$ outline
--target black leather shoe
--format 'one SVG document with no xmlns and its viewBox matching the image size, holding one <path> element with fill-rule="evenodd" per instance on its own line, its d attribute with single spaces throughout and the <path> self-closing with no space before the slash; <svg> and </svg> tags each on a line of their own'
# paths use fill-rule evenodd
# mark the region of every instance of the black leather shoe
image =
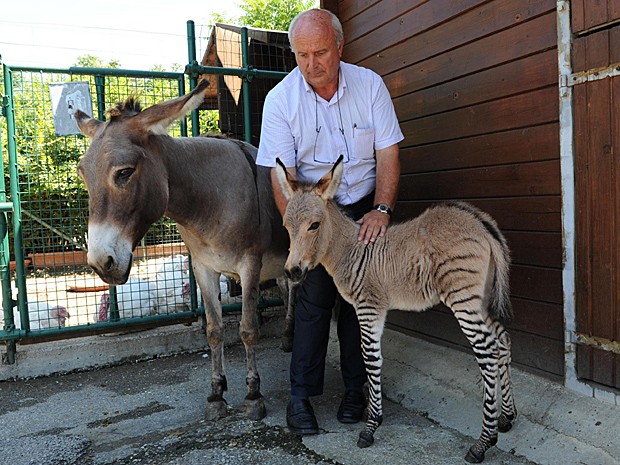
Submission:
<svg viewBox="0 0 620 465">
<path fill-rule="evenodd" d="M 291 400 L 287 407 L 287 424 L 291 432 L 302 435 L 309 435 L 318 434 L 319 430 L 317 421 L 312 407 L 308 399 L 302 399 L 300 400 Z"/>
<path fill-rule="evenodd" d="M 354 391 L 346 391 L 342 400 L 337 413 L 337 418 L 339 422 L 348 424 L 360 422 L 364 415 L 367 403 L 365 396 L 362 392 Z"/>
</svg>

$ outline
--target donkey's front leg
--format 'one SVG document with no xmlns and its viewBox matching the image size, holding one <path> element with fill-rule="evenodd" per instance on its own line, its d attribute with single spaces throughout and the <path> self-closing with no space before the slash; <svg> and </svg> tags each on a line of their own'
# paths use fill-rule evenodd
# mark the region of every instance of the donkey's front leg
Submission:
<svg viewBox="0 0 620 465">
<path fill-rule="evenodd" d="M 366 424 L 359 436 L 357 445 L 361 448 L 369 447 L 374 441 L 374 434 L 376 430 L 381 424 L 383 419 L 382 410 L 381 372 L 382 366 L 381 341 L 386 311 L 378 312 L 375 307 L 365 307 L 361 305 L 355 308 L 360 326 L 362 346 L 362 351 L 368 377 L 369 393 L 369 403 L 367 409 L 367 419 Z"/>
<path fill-rule="evenodd" d="M 246 383 L 248 387 L 248 393 L 245 398 L 245 408 L 247 417 L 254 420 L 260 420 L 266 416 L 266 410 L 263 397 L 260 391 L 260 377 L 257 369 L 255 353 L 255 347 L 259 339 L 259 329 L 257 303 L 259 291 L 259 284 L 261 264 L 260 258 L 252 258 L 247 264 L 240 274 L 243 292 L 242 297 L 242 316 L 240 324 L 240 337 L 246 349 L 246 356 L 247 370 Z"/>
<path fill-rule="evenodd" d="M 208 343 L 211 350 L 212 371 L 211 382 L 211 393 L 207 398 L 205 416 L 207 420 L 216 420 L 227 415 L 227 406 L 223 393 L 228 390 L 224 366 L 224 331 L 221 307 L 219 296 L 220 291 L 219 282 L 219 273 L 194 266 L 195 276 L 203 295 L 207 324 L 206 334 Z"/>
</svg>

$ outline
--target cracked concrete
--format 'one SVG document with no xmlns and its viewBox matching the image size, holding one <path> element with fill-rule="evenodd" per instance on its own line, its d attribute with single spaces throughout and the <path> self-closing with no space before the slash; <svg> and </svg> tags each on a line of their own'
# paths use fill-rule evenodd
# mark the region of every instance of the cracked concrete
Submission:
<svg viewBox="0 0 620 465">
<path fill-rule="evenodd" d="M 166 347 L 166 332 L 158 331 L 99 338 L 103 342 L 69 340 L 52 353 L 79 356 L 81 360 L 111 360 L 112 366 L 67 374 L 0 381 L 0 462 L 15 465 L 203 465 L 208 462 L 224 465 L 305 465 L 309 464 L 356 465 L 451 465 L 464 463 L 463 456 L 480 432 L 482 413 L 481 384 L 473 355 L 458 352 L 387 330 L 383 339 L 384 422 L 375 435 L 376 444 L 364 450 L 355 446 L 362 425 L 342 425 L 334 417 L 343 391 L 338 367 L 338 346 L 332 334 L 324 395 L 312 400 L 321 429 L 320 435 L 301 438 L 288 432 L 284 416 L 289 396 L 288 368 L 291 355 L 279 351 L 279 338 L 263 338 L 256 353 L 268 415 L 263 421 L 249 421 L 242 416 L 245 387 L 245 350 L 235 340 L 225 350 L 229 390 L 226 396 L 229 405 L 227 417 L 217 422 L 208 422 L 203 419 L 204 405 L 210 384 L 210 362 L 205 351 L 192 346 L 189 353 L 145 360 L 131 356 L 144 354 L 146 347 Z M 500 435 L 499 444 L 487 452 L 485 463 L 507 465 L 619 465 L 620 408 L 604 402 L 566 391 L 562 386 L 513 369 L 516 401 L 519 415 L 511 432 Z M 177 342 L 176 347 L 189 346 L 182 338 L 182 332 L 205 347 L 193 328 L 167 328 Z M 103 352 L 110 346 L 125 362 L 120 364 Z M 27 361 L 36 357 L 36 350 L 21 360 L 21 368 L 28 371 Z M 82 350 L 97 351 L 95 358 Z M 63 360 L 58 366 L 69 366 Z"/>
</svg>

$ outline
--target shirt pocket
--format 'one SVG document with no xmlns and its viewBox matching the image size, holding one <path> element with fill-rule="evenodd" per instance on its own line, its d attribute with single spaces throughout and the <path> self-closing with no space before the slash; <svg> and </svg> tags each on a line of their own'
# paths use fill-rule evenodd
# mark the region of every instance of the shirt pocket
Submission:
<svg viewBox="0 0 620 465">
<path fill-rule="evenodd" d="M 375 132 L 374 128 L 363 128 L 353 127 L 353 153 L 351 154 L 351 158 L 356 159 L 369 159 L 374 157 L 374 146 Z"/>
</svg>

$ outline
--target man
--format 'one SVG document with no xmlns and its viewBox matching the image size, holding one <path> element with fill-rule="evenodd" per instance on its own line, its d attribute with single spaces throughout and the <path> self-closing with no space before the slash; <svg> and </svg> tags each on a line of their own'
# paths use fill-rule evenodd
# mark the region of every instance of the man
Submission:
<svg viewBox="0 0 620 465">
<path fill-rule="evenodd" d="M 275 168 L 275 159 L 280 158 L 289 171 L 301 179 L 316 182 L 331 168 L 341 154 L 345 158 L 342 182 L 336 195 L 337 202 L 360 224 L 358 239 L 367 244 L 385 234 L 396 199 L 400 172 L 397 143 L 403 139 L 388 91 L 380 77 L 375 72 L 340 61 L 344 45 L 342 27 L 337 17 L 327 10 L 313 9 L 300 13 L 292 22 L 289 29 L 289 40 L 298 65 L 286 78 L 270 91 L 265 101 L 257 164 Z M 308 397 L 322 394 L 331 315 L 336 299 L 340 298 L 341 304 L 337 325 L 341 357 L 341 370 L 346 389 L 336 417 L 343 423 L 356 423 L 362 419 L 366 404 L 363 387 L 367 377 L 361 351 L 359 326 L 354 308 L 339 297 L 333 282 L 322 266 L 308 273 L 298 292 L 295 320 L 295 331 L 290 369 L 291 400 L 287 408 L 287 423 L 291 431 L 298 434 L 318 434 L 318 424 Z M 272 181 L 276 202 L 281 213 L 285 211 L 287 204 L 272 169 Z"/>
</svg>

